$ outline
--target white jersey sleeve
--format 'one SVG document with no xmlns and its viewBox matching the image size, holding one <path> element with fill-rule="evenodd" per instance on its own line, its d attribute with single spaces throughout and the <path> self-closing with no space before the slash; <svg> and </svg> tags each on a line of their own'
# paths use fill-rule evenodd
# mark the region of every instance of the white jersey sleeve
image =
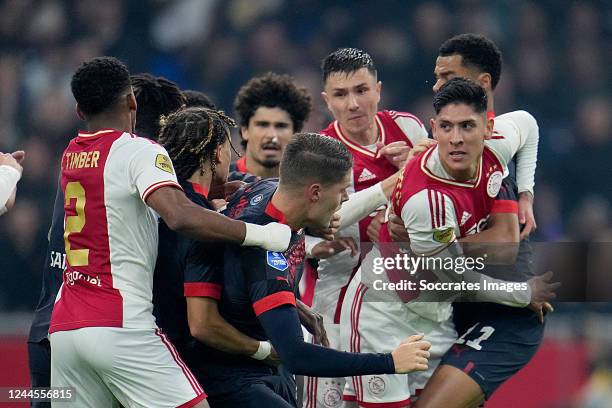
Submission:
<svg viewBox="0 0 612 408">
<path fill-rule="evenodd" d="M 455 241 L 459 233 L 459 228 L 455 213 L 453 204 L 450 198 L 442 193 L 434 190 L 425 189 L 410 197 L 402 208 L 401 215 L 409 235 L 411 248 L 414 253 L 427 256 L 437 253 Z"/>
<path fill-rule="evenodd" d="M 428 138 L 428 133 L 422 122 L 415 116 L 411 114 L 398 112 L 395 115 L 394 120 L 407 137 L 409 138 L 413 145 L 416 145 L 420 140 Z"/>
<path fill-rule="evenodd" d="M 533 194 L 535 173 L 537 163 L 537 159 L 539 136 L 539 128 L 536 120 L 532 115 L 525 111 L 514 111 L 496 117 L 495 120 L 493 139 L 486 141 L 486 144 L 496 153 L 505 166 L 511 161 L 516 153 L 517 159 L 517 170 L 516 175 L 519 193 L 527 191 Z"/>
<path fill-rule="evenodd" d="M 452 201 L 448 196 L 434 190 L 422 190 L 407 201 L 402 209 L 402 218 L 409 234 L 411 251 L 417 256 L 446 259 L 459 257 L 463 257 L 463 251 L 458 241 L 460 232 Z M 507 292 L 503 290 L 499 291 L 477 290 L 473 292 L 463 294 L 463 296 L 473 296 L 476 301 L 493 302 L 515 307 L 523 307 L 529 304 L 531 296 L 531 290 L 521 291 Z M 463 282 L 475 284 L 479 288 L 484 288 L 485 275 L 466 268 L 460 273 L 443 269 L 436 269 L 432 270 L 440 280 L 448 282 Z M 501 283 L 506 282 L 486 276 L 487 282 Z"/>
<path fill-rule="evenodd" d="M 172 162 L 167 152 L 161 145 L 150 143 L 143 143 L 138 150 L 134 151 L 129 160 L 128 169 L 128 175 L 131 185 L 135 187 L 142 200 L 146 202 L 147 197 L 154 191 L 159 188 L 165 186 L 175 186 L 180 188 L 175 173 Z"/>
<path fill-rule="evenodd" d="M 17 170 L 10 166 L 2 165 L 4 166 L 0 166 L 0 215 L 5 211 L 5 206 L 13 191 L 17 183 L 21 177 L 21 173 Z"/>
</svg>

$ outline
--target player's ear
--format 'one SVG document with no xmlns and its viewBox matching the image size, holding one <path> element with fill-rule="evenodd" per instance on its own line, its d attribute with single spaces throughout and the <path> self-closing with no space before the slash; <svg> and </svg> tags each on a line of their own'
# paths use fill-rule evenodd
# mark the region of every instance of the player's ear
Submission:
<svg viewBox="0 0 612 408">
<path fill-rule="evenodd" d="M 307 187 L 307 192 L 306 192 L 308 200 L 313 203 L 317 202 L 320 200 L 321 196 L 321 188 L 320 184 L 312 184 Z"/>
<path fill-rule="evenodd" d="M 378 99 L 380 102 L 380 98 L 382 87 L 382 81 L 377 81 L 375 88 L 378 95 Z"/>
<path fill-rule="evenodd" d="M 130 111 L 136 111 L 137 107 L 137 103 L 135 97 L 135 96 L 132 92 L 127 95 L 127 104 Z"/>
<path fill-rule="evenodd" d="M 85 115 L 81 110 L 78 104 L 78 102 L 75 106 L 75 110 L 77 115 L 81 120 L 86 120 Z"/>
<path fill-rule="evenodd" d="M 481 86 L 486 90 L 492 90 L 492 78 L 490 74 L 488 73 L 482 73 L 478 75 L 478 81 Z"/>
<path fill-rule="evenodd" d="M 328 110 L 332 111 L 331 107 L 330 102 L 331 99 L 328 93 L 324 91 L 322 91 L 321 94 L 327 106 Z"/>
<path fill-rule="evenodd" d="M 488 118 L 486 119 L 485 130 L 485 140 L 488 140 L 492 138 L 494 123 L 494 119 L 492 118 Z"/>
<path fill-rule="evenodd" d="M 436 123 L 434 118 L 430 118 L 430 124 L 432 135 L 435 140 L 438 140 L 437 133 L 437 128 Z"/>
<path fill-rule="evenodd" d="M 240 135 L 242 139 L 243 140 L 247 142 L 248 142 L 248 127 L 246 126 L 241 126 L 240 129 Z"/>
</svg>

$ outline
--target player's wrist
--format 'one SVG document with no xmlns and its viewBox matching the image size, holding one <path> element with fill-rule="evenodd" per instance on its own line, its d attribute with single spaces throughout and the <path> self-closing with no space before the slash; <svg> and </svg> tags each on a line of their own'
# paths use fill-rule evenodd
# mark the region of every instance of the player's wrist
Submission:
<svg viewBox="0 0 612 408">
<path fill-rule="evenodd" d="M 288 226 L 274 222 L 264 225 L 250 224 L 252 223 L 244 222 L 245 228 L 244 241 L 242 241 L 242 246 L 257 246 L 272 251 L 282 252 L 287 250 L 291 236 L 291 228 Z"/>
<path fill-rule="evenodd" d="M 264 360 L 269 357 L 272 351 L 272 346 L 270 342 L 266 341 L 259 341 L 259 345 L 257 351 L 253 354 L 250 357 L 257 360 Z"/>
</svg>

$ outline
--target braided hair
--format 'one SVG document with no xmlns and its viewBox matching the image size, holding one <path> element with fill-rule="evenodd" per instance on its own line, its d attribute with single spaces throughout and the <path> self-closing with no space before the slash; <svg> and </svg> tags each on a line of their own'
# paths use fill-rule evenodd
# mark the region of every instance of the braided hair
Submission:
<svg viewBox="0 0 612 408">
<path fill-rule="evenodd" d="M 173 162 L 178 179 L 188 179 L 198 169 L 204 175 L 204 166 L 207 161 L 213 174 L 215 170 L 215 154 L 217 147 L 229 140 L 229 129 L 236 126 L 235 121 L 220 110 L 215 110 L 202 107 L 189 107 L 175 112 L 161 118 L 161 129 L 159 139 L 159 143 L 166 148 Z"/>
</svg>

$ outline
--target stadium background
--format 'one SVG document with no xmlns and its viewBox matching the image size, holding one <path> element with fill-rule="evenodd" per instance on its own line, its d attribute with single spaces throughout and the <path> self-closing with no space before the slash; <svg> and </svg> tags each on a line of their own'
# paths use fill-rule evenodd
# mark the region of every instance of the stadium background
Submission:
<svg viewBox="0 0 612 408">
<path fill-rule="evenodd" d="M 536 217 L 539 227 L 533 238 L 539 241 L 612 242 L 612 158 L 611 60 L 612 8 L 609 1 L 417 1 L 225 0 L 130 1 L 112 0 L 2 0 L 0 8 L 0 151 L 26 150 L 27 155 L 16 207 L 0 220 L 0 362 L 0 386 L 24 384 L 26 380 L 24 339 L 39 293 L 43 260 L 58 172 L 59 155 L 79 125 L 69 87 L 70 76 L 82 60 L 101 55 L 114 55 L 127 63 L 132 73 L 149 72 L 174 80 L 182 87 L 205 91 L 217 105 L 233 115 L 232 102 L 238 88 L 252 76 L 269 70 L 293 75 L 313 95 L 314 111 L 304 130 L 317 131 L 331 120 L 320 95 L 319 59 L 340 46 L 353 46 L 365 49 L 374 57 L 384 89 L 380 107 L 413 112 L 423 119 L 431 117 L 432 70 L 439 45 L 451 35 L 462 32 L 482 32 L 496 41 L 504 54 L 504 69 L 496 94 L 496 111 L 500 113 L 521 108 L 531 112 L 539 121 L 541 135 L 536 190 Z M 588 407 L 611 406 L 612 396 L 612 306 L 601 304 L 559 304 L 547 327 L 546 341 L 532 365 L 499 393 L 497 406 L 506 406 L 505 397 L 512 394 L 513 407 Z"/>
</svg>

